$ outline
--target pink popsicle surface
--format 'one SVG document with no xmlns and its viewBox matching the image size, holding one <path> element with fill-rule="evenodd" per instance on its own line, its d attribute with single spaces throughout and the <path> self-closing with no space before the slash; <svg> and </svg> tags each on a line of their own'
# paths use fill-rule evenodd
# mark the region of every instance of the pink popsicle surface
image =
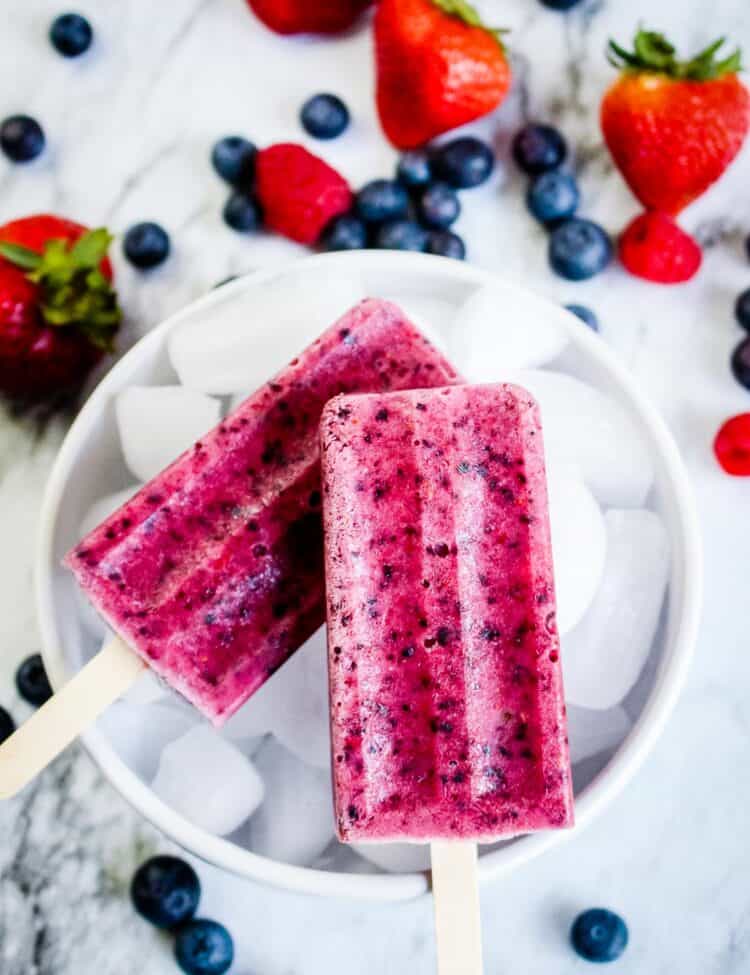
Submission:
<svg viewBox="0 0 750 975">
<path fill-rule="evenodd" d="M 573 803 L 557 629 L 542 436 L 538 409 L 530 394 L 515 385 L 488 385 L 338 397 L 324 409 L 321 425 L 333 769 L 338 836 L 344 841 L 467 839 L 486 841 L 534 830 L 573 825 Z"/>
<path fill-rule="evenodd" d="M 64 559 L 93 604 L 116 632 L 164 678 L 217 725 L 222 723 L 323 623 L 325 614 L 321 517 L 319 421 L 324 404 L 337 393 L 443 385 L 455 381 L 455 370 L 393 304 L 369 299 L 352 309 L 277 375 L 76 546 Z"/>
</svg>

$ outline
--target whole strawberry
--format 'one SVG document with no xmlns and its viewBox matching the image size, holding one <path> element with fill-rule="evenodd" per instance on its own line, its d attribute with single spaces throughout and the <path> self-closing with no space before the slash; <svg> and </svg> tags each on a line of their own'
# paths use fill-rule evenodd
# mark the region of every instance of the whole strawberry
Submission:
<svg viewBox="0 0 750 975">
<path fill-rule="evenodd" d="M 485 26 L 467 0 L 380 0 L 374 20 L 377 85 L 376 98 L 381 124 L 388 139 L 399 149 L 415 148 L 440 134 L 487 114 L 499 105 L 510 87 L 511 73 L 499 31 Z"/>
<path fill-rule="evenodd" d="M 33 402 L 69 394 L 78 390 L 91 369 L 112 346 L 121 316 L 111 283 L 113 270 L 105 254 L 112 238 L 104 228 L 90 231 L 79 224 L 51 215 L 37 215 L 0 226 L 0 392 L 15 400 Z"/>
<path fill-rule="evenodd" d="M 325 226 L 335 217 L 349 210 L 354 199 L 349 185 L 339 173 L 321 159 L 300 145 L 289 143 L 281 143 L 269 147 L 258 153 L 255 165 L 256 195 L 262 207 L 265 226 L 300 243 L 311 245 L 317 242 Z"/>
<path fill-rule="evenodd" d="M 634 40 L 634 51 L 630 52 L 610 41 L 610 61 L 623 70 L 605 95 L 601 107 L 601 125 L 606 142 L 617 165 L 634 194 L 645 207 L 675 215 L 699 196 L 720 177 L 740 150 L 750 125 L 750 94 L 737 76 L 742 67 L 739 49 L 722 60 L 718 53 L 724 39 L 719 39 L 689 61 L 679 61 L 673 46 L 659 33 L 639 30 Z"/>
<path fill-rule="evenodd" d="M 247 0 L 248 4 L 260 20 L 275 32 L 282 34 L 311 33 L 333 34 L 341 32 L 352 26 L 366 8 L 371 4 L 373 0 Z"/>
</svg>

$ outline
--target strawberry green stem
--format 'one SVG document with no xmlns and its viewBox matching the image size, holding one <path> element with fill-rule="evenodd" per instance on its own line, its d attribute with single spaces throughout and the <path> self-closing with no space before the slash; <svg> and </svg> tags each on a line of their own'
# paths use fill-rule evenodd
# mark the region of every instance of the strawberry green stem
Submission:
<svg viewBox="0 0 750 975">
<path fill-rule="evenodd" d="M 84 334 L 90 343 L 101 350 L 110 351 L 121 319 L 116 294 L 100 267 L 113 238 L 105 228 L 85 232 L 72 246 L 62 239 L 49 240 L 41 254 L 17 244 L 0 241 L 0 257 L 26 272 L 26 277 L 38 287 L 40 311 L 46 323 L 56 327 L 74 327 Z"/>
<path fill-rule="evenodd" d="M 723 59 L 716 56 L 727 39 L 720 37 L 689 60 L 679 60 L 675 47 L 661 33 L 639 29 L 634 38 L 633 51 L 626 50 L 613 40 L 608 41 L 608 59 L 613 66 L 625 71 L 660 73 L 677 80 L 706 81 L 737 73 L 742 70 L 741 52 L 739 48 Z"/>
<path fill-rule="evenodd" d="M 508 33 L 508 28 L 493 28 L 485 25 L 476 9 L 466 0 L 430 0 L 434 5 L 444 13 L 458 18 L 468 26 L 482 29 L 494 36 L 500 46 L 504 50 L 502 35 Z"/>
</svg>

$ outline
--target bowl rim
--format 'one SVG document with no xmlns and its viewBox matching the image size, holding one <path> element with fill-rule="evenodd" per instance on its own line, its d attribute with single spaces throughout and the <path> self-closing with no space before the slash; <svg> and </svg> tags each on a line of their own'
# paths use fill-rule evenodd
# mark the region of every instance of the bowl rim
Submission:
<svg viewBox="0 0 750 975">
<path fill-rule="evenodd" d="M 296 268 L 322 268 L 325 273 L 370 271 L 433 272 L 478 286 L 495 283 L 521 296 L 542 302 L 569 331 L 569 336 L 612 376 L 648 434 L 661 460 L 675 502 L 676 533 L 682 548 L 681 561 L 673 560 L 672 573 L 680 574 L 681 601 L 670 649 L 637 722 L 610 761 L 576 798 L 576 830 L 532 834 L 481 855 L 480 876 L 482 880 L 500 875 L 578 833 L 614 799 L 638 770 L 660 736 L 685 682 L 697 636 L 700 619 L 703 579 L 702 552 L 699 523 L 688 475 L 676 444 L 663 419 L 638 387 L 633 377 L 606 344 L 561 305 L 489 270 L 431 255 L 382 251 L 361 251 L 309 256 L 252 272 L 201 296 L 154 327 L 122 356 L 91 394 L 68 431 L 54 463 L 45 490 L 38 527 L 35 566 L 36 605 L 42 640 L 42 655 L 53 685 L 58 688 L 69 676 L 54 611 L 53 544 L 58 509 L 79 448 L 98 421 L 102 409 L 113 394 L 128 385 L 127 375 L 136 362 L 184 321 Z M 243 877 L 299 893 L 381 900 L 400 900 L 416 897 L 429 889 L 427 873 L 389 874 L 343 873 L 290 865 L 255 854 L 193 825 L 162 802 L 116 753 L 103 734 L 93 725 L 80 738 L 111 785 L 144 817 L 182 847 L 202 859 Z"/>
</svg>

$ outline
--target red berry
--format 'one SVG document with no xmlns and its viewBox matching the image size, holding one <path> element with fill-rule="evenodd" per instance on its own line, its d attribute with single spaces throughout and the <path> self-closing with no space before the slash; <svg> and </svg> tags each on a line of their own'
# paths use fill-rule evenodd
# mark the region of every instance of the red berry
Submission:
<svg viewBox="0 0 750 975">
<path fill-rule="evenodd" d="M 248 4 L 257 16 L 271 29 L 280 34 L 312 33 L 335 34 L 349 28 L 370 4 L 372 0 L 247 0 Z"/>
<path fill-rule="evenodd" d="M 750 476 L 750 413 L 744 413 L 728 419 L 722 426 L 716 436 L 714 443 L 714 452 L 720 465 L 726 473 L 736 476 Z"/>
<path fill-rule="evenodd" d="M 302 244 L 312 245 L 317 242 L 325 226 L 335 217 L 348 211 L 353 203 L 352 190 L 340 174 L 321 159 L 298 144 L 276 144 L 260 152 L 256 161 L 256 191 L 262 207 L 265 226 Z"/>
<path fill-rule="evenodd" d="M 44 214 L 13 221 L 0 228 L 0 393 L 19 401 L 29 402 L 66 395 L 78 390 L 91 369 L 111 346 L 119 321 L 119 312 L 111 285 L 112 267 L 105 255 L 110 238 L 104 230 L 89 232 L 81 225 L 52 215 Z M 72 247 L 79 241 L 79 250 L 73 254 Z"/>
<path fill-rule="evenodd" d="M 681 283 L 687 281 L 697 273 L 702 261 L 702 253 L 696 241 L 682 230 L 671 217 L 657 211 L 649 211 L 634 219 L 624 231 L 619 240 L 619 257 L 624 267 L 632 274 L 650 281 L 665 284 Z"/>
</svg>

